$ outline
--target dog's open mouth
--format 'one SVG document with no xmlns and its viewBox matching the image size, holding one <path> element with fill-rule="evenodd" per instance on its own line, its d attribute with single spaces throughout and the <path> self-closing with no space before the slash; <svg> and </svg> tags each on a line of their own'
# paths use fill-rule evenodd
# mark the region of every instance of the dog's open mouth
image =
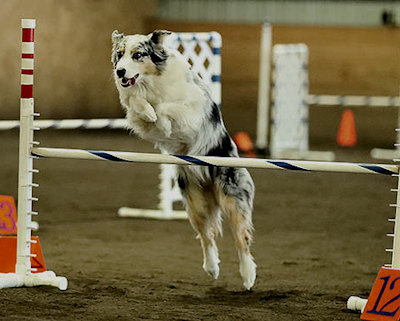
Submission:
<svg viewBox="0 0 400 321">
<path fill-rule="evenodd" d="M 139 74 L 136 74 L 134 77 L 130 78 L 123 77 L 121 80 L 121 86 L 126 88 L 127 87 L 134 86 L 138 77 L 139 77 Z"/>
</svg>

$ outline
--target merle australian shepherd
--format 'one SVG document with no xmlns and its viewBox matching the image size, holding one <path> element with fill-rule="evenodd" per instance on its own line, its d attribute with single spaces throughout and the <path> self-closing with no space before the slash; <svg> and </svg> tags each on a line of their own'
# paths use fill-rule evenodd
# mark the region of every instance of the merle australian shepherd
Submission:
<svg viewBox="0 0 400 321">
<path fill-rule="evenodd" d="M 112 34 L 112 59 L 115 82 L 119 92 L 120 100 L 131 128 L 140 137 L 153 143 L 161 151 L 172 154 L 229 157 L 238 157 L 238 152 L 224 125 L 219 108 L 212 100 L 209 89 L 198 75 L 192 71 L 189 64 L 178 51 L 168 49 L 163 46 L 163 38 L 170 34 L 170 31 L 157 30 L 148 35 L 132 35 L 126 36 L 115 30 Z M 231 228 L 237 248 L 240 264 L 240 272 L 245 288 L 249 290 L 254 284 L 256 277 L 256 265 L 250 252 L 253 228 L 252 221 L 252 213 L 254 193 L 254 184 L 248 171 L 244 168 L 189 166 L 177 166 L 177 179 L 189 216 L 190 222 L 200 239 L 204 257 L 203 269 L 216 280 L 219 274 L 219 258 L 215 238 L 222 233 L 222 219 L 226 220 Z"/>
</svg>

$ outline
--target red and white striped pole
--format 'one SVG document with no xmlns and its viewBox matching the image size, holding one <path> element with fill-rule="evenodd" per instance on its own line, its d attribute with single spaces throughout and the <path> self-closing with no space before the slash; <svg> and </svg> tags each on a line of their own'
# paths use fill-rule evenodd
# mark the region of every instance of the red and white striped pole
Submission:
<svg viewBox="0 0 400 321">
<path fill-rule="evenodd" d="M 33 88 L 34 52 L 34 34 L 36 21 L 32 19 L 22 19 L 21 23 L 22 27 L 21 84 L 20 115 L 20 122 L 19 167 L 18 202 L 18 224 L 17 251 L 16 274 L 23 279 L 32 272 L 30 259 L 32 255 L 31 252 L 31 244 L 32 214 L 36 214 L 32 210 L 32 201 L 37 200 L 32 196 L 33 182 L 33 174 L 35 171 L 33 168 L 33 158 L 30 151 L 33 146 L 33 125 L 34 111 Z"/>
<path fill-rule="evenodd" d="M 33 98 L 33 81 L 34 59 L 34 36 L 35 30 L 36 20 L 32 19 L 22 19 L 22 50 L 21 77 L 21 98 L 26 99 Z"/>
<path fill-rule="evenodd" d="M 32 210 L 32 202 L 37 200 L 32 194 L 32 188 L 39 186 L 33 183 L 33 173 L 39 172 L 33 168 L 33 160 L 34 156 L 31 155 L 31 150 L 36 143 L 33 139 L 34 125 L 33 121 L 35 115 L 34 110 L 33 87 L 34 53 L 34 34 L 36 21 L 33 19 L 22 19 L 22 42 L 21 85 L 20 114 L 19 162 L 18 195 L 18 219 L 16 273 L 0 273 L 0 289 L 5 288 L 26 286 L 30 287 L 40 285 L 49 285 L 57 287 L 61 290 L 67 290 L 68 282 L 66 278 L 57 276 L 53 271 L 48 271 L 37 273 L 32 273 L 37 271 L 31 267 L 31 257 L 35 257 L 37 254 L 31 254 L 31 243 L 37 242 L 31 239 L 31 230 L 37 228 L 37 223 L 32 221 L 32 215 L 38 214 Z"/>
</svg>

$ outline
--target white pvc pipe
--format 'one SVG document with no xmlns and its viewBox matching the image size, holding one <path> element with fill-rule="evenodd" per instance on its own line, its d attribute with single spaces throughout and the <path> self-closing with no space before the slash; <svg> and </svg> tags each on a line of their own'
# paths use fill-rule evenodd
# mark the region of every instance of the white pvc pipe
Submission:
<svg viewBox="0 0 400 321">
<path fill-rule="evenodd" d="M 272 27 L 270 23 L 264 21 L 262 28 L 261 39 L 259 75 L 258 97 L 257 120 L 257 129 L 256 146 L 258 149 L 266 151 L 268 147 L 269 116 L 269 103 L 270 81 L 270 72 L 272 36 Z"/>
<path fill-rule="evenodd" d="M 348 95 L 344 96 L 338 95 L 311 95 L 311 93 L 308 97 L 308 105 L 327 106 L 339 106 L 362 107 L 400 107 L 400 97 L 384 96 L 364 96 Z"/>
<path fill-rule="evenodd" d="M 397 124 L 396 137 L 396 141 L 395 148 L 398 154 L 400 153 L 400 129 L 399 131 L 400 127 L 400 110 L 398 110 L 397 119 Z"/>
<path fill-rule="evenodd" d="M 394 226 L 394 231 L 392 235 L 393 237 L 393 245 L 392 260 L 392 264 L 391 268 L 398 269 L 400 269 L 400 192 L 399 194 L 400 188 L 400 176 L 398 179 L 397 193 L 396 204 L 396 208 Z"/>
<path fill-rule="evenodd" d="M 124 129 L 128 128 L 128 123 L 126 119 L 120 118 L 113 119 L 72 119 L 50 120 L 34 120 L 34 126 L 40 129 L 100 129 L 106 128 L 119 129 Z M 15 120 L 4 120 L 0 122 L 0 130 L 4 130 L 17 129 L 20 127 L 20 122 Z"/>
<path fill-rule="evenodd" d="M 165 215 L 165 211 L 162 209 L 158 210 L 152 209 L 142 209 L 125 207 L 121 207 L 118 211 L 118 216 L 122 217 L 137 218 L 142 218 L 162 220 L 179 220 L 183 219 L 188 220 L 188 215 L 186 211 L 180 210 L 173 210 L 169 215 Z"/>
<path fill-rule="evenodd" d="M 347 302 L 347 308 L 350 310 L 363 312 L 368 300 L 367 299 L 363 299 L 359 297 L 355 296 L 350 296 Z"/>
<path fill-rule="evenodd" d="M 28 99 L 21 99 L 21 126 L 27 129 L 20 132 L 19 155 L 19 166 L 18 189 L 18 220 L 17 249 L 16 272 L 20 277 L 23 277 L 31 272 L 30 254 L 31 226 L 32 200 L 33 172 L 33 158 L 30 153 L 33 134 L 33 98 Z"/>
</svg>

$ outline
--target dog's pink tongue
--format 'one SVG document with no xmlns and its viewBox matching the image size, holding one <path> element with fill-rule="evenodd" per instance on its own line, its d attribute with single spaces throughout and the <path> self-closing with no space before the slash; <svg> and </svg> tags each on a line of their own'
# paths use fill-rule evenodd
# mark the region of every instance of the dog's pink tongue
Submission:
<svg viewBox="0 0 400 321">
<path fill-rule="evenodd" d="M 121 85 L 124 87 L 127 87 L 134 86 L 139 75 L 140 74 L 135 75 L 134 77 L 130 78 L 123 77 L 121 81 Z"/>
</svg>

